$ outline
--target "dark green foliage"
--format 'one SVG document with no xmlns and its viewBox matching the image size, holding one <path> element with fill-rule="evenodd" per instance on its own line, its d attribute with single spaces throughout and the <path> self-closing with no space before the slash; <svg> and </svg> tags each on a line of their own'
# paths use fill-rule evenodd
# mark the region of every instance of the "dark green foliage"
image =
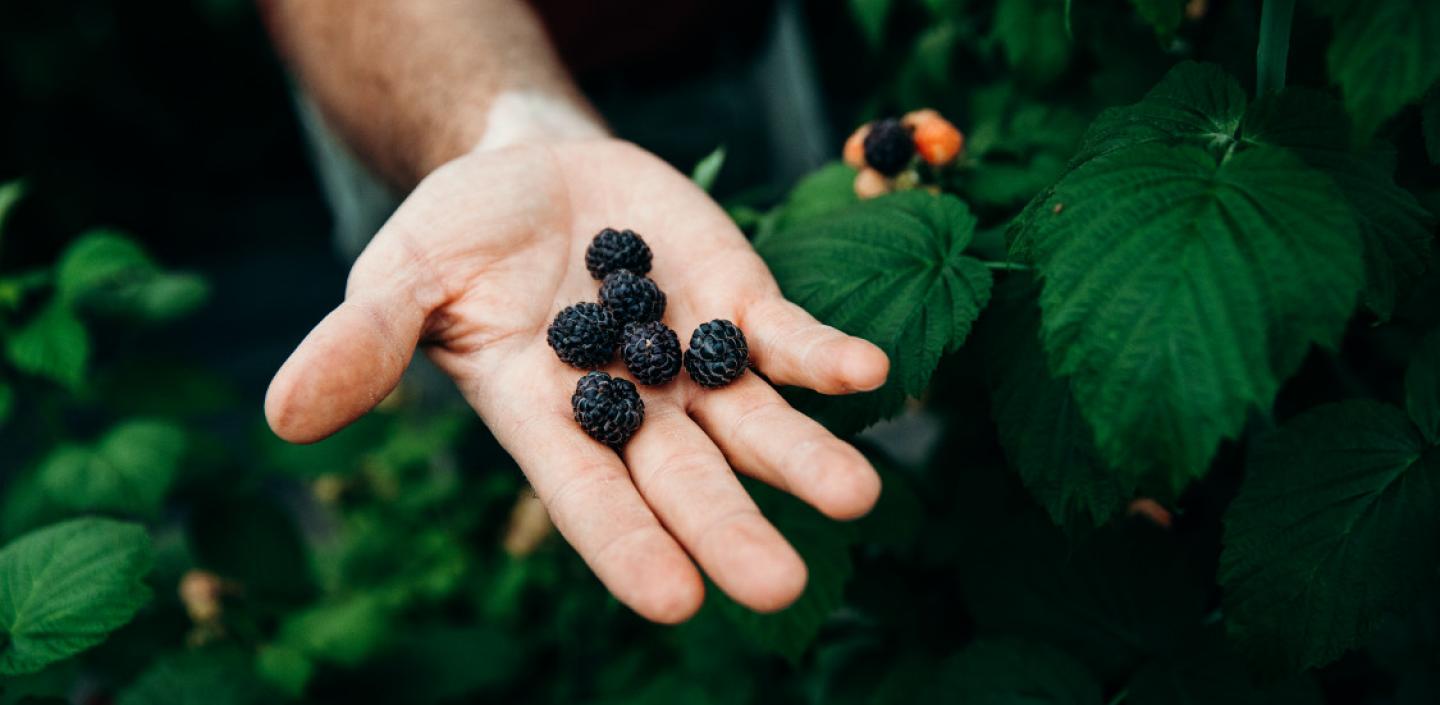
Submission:
<svg viewBox="0 0 1440 705">
<path fill-rule="evenodd" d="M 826 323 L 876 342 L 891 358 L 890 380 L 874 393 L 832 397 L 785 389 L 801 409 L 846 435 L 902 413 L 883 433 L 857 439 L 885 484 L 877 509 L 854 523 L 835 522 L 779 491 L 745 480 L 760 507 L 804 557 L 810 582 L 793 607 L 762 616 L 709 587 L 703 611 L 678 629 L 644 623 L 613 599 L 554 530 L 513 541 L 511 519 L 536 508 L 523 477 L 466 406 L 450 407 L 414 378 L 353 427 L 313 447 L 282 445 L 260 421 L 260 391 L 287 349 L 333 300 L 292 306 L 255 281 L 302 279 L 270 259 L 248 264 L 243 277 L 198 255 L 214 247 L 227 259 L 309 231 L 315 261 L 331 262 L 319 199 L 291 203 L 312 178 L 297 155 L 268 200 L 242 180 L 269 183 L 275 152 L 303 153 L 293 136 L 259 149 L 291 110 L 275 70 L 268 103 L 212 135 L 210 125 L 257 96 L 233 79 L 204 122 L 204 144 L 238 144 L 227 153 L 171 140 L 207 79 L 135 83 L 156 61 L 115 38 L 144 24 L 80 0 L 74 9 L 0 13 L 0 119 L 15 133 L 0 141 L 0 178 L 27 177 L 0 185 L 0 637 L 0 704 L 90 700 L 120 703 L 642 703 L 870 705 L 914 703 L 1401 705 L 1436 702 L 1440 679 L 1440 274 L 1435 266 L 1440 103 L 1440 9 L 1424 0 L 1298 2 L 1289 55 L 1258 60 L 1296 85 L 1254 95 L 1259 3 L 1029 0 L 864 0 L 806 6 L 834 124 L 813 130 L 834 142 L 865 121 L 932 106 L 965 132 L 965 150 L 952 166 L 915 172 L 935 186 L 860 201 L 853 168 L 831 162 L 784 191 L 756 186 L 725 202 L 788 296 Z M 694 169 L 695 182 L 721 196 L 766 140 L 683 125 L 704 139 L 684 163 L 727 141 Z M 251 18 L 251 2 L 213 0 L 154 12 L 193 18 L 179 37 L 210 38 Z M 600 275 L 623 262 L 643 273 L 651 255 L 639 240 L 613 230 L 588 262 Z M 148 125 L 152 133 L 114 167 L 93 166 L 91 128 L 110 137 Z M 218 45 L 257 76 L 258 25 Z M 34 39 L 30 12 L 57 24 L 74 46 Z M 174 104 L 150 106 L 152 90 L 171 83 L 184 89 Z M 243 181 L 216 184 L 195 151 Z M 143 242 L 96 224 L 122 223 Z"/>
</svg>

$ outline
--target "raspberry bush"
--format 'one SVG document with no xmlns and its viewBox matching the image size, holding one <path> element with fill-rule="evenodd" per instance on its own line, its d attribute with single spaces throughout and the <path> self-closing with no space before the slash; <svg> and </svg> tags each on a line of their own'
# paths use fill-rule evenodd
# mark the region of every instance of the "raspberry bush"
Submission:
<svg viewBox="0 0 1440 705">
<path fill-rule="evenodd" d="M 39 263 L 0 258 L 0 702 L 432 703 L 1019 703 L 1438 703 L 1440 692 L 1440 269 L 1436 265 L 1440 178 L 1440 10 L 1425 0 L 1258 1 L 853 0 L 807 7 L 827 104 L 833 160 L 782 193 L 726 183 L 728 144 L 694 170 L 750 238 L 788 296 L 827 323 L 877 343 L 893 363 L 889 382 L 871 393 L 832 397 L 784 389 L 792 403 L 858 444 L 882 472 L 885 492 L 871 516 L 839 524 L 758 483 L 746 486 L 806 561 L 810 582 L 797 604 L 757 615 L 712 590 L 700 615 L 678 628 L 649 625 L 620 608 L 561 540 L 506 455 L 466 409 L 437 409 L 407 386 L 348 431 L 311 447 L 273 441 L 219 364 L 142 365 L 142 351 L 182 340 L 212 288 L 116 230 L 86 230 Z M 584 256 L 598 301 L 558 302 L 549 341 L 561 359 L 586 370 L 619 357 L 635 381 L 576 369 L 575 421 L 601 441 L 619 447 L 643 420 L 643 397 L 682 375 L 719 387 L 748 372 L 744 333 L 724 320 L 688 332 L 667 327 L 664 295 L 645 275 L 666 257 L 626 230 L 606 230 Z M 13 217 L 54 183 L 0 186 L 0 225 L 7 236 L 69 226 Z"/>
</svg>

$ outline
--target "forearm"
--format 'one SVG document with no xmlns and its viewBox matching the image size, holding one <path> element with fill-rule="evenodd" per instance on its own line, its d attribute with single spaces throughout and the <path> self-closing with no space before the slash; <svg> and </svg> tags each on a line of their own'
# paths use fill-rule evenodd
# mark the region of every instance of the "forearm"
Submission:
<svg viewBox="0 0 1440 705">
<path fill-rule="evenodd" d="M 562 136 L 601 135 L 605 129 L 561 65 L 538 18 L 523 0 L 260 0 L 276 45 L 331 123 L 363 159 L 397 187 L 407 189 L 439 165 L 481 144 L 498 146 L 558 131 Z"/>
</svg>

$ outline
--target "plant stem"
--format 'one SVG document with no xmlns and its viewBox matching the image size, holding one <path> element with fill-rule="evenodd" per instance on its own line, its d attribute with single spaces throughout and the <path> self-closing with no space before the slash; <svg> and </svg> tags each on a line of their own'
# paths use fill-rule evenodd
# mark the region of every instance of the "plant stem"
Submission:
<svg viewBox="0 0 1440 705">
<path fill-rule="evenodd" d="M 1294 5 L 1294 0 L 1264 0 L 1262 9 L 1257 54 L 1257 77 L 1256 90 L 1257 96 L 1283 88 L 1285 84 L 1286 68 Z"/>
<path fill-rule="evenodd" d="M 1128 697 L 1128 689 L 1122 689 L 1109 701 L 1107 705 L 1118 705 Z"/>
<path fill-rule="evenodd" d="M 1033 267 L 1021 263 L 1009 262 L 983 261 L 983 264 L 988 268 L 993 270 L 1014 271 L 1031 271 Z"/>
</svg>

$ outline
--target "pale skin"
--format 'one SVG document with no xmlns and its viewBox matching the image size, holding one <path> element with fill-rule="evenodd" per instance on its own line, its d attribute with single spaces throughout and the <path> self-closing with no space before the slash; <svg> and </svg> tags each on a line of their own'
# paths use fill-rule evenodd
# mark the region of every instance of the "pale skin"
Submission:
<svg viewBox="0 0 1440 705">
<path fill-rule="evenodd" d="M 782 488 L 838 520 L 868 513 L 880 493 L 880 480 L 862 454 L 786 404 L 772 386 L 752 373 L 721 390 L 702 390 L 684 375 L 663 387 L 641 387 L 647 415 L 642 427 L 619 454 L 587 437 L 573 420 L 569 401 L 581 372 L 560 362 L 545 341 L 546 326 L 563 305 L 596 298 L 598 284 L 584 267 L 584 249 L 601 227 L 630 227 L 643 235 L 656 255 L 651 276 L 670 297 L 664 321 L 685 340 L 699 322 L 729 318 L 746 332 L 756 366 L 777 385 L 799 385 L 832 395 L 872 389 L 884 383 L 889 363 L 879 348 L 819 323 L 784 297 L 761 259 L 721 209 L 683 175 L 637 146 L 608 137 L 561 72 L 527 8 L 508 0 L 385 4 L 366 0 L 275 0 L 265 8 L 280 44 L 314 96 L 360 152 L 398 184 L 420 180 L 351 270 L 344 302 L 311 332 L 276 375 L 266 400 L 266 415 L 277 434 L 296 443 L 321 440 L 366 412 L 395 388 L 417 345 L 447 374 L 524 472 L 560 531 L 615 596 L 642 616 L 665 624 L 684 621 L 700 607 L 704 591 L 700 570 L 732 598 L 759 611 L 781 610 L 802 594 L 806 565 L 745 493 L 736 471 Z M 546 108 L 491 109 L 516 81 L 566 104 L 565 115 L 517 115 Z M 416 27 L 418 34 L 368 51 L 350 44 L 368 35 L 350 23 Z M 390 99 L 407 91 L 416 71 L 428 82 L 456 80 L 443 101 Z M 475 36 L 490 40 L 448 45 L 439 38 L 481 18 Z M 401 125 L 429 126 L 437 139 L 406 133 Z M 618 361 L 606 371 L 629 377 Z M 375 73 L 384 81 L 354 80 Z"/>
</svg>

